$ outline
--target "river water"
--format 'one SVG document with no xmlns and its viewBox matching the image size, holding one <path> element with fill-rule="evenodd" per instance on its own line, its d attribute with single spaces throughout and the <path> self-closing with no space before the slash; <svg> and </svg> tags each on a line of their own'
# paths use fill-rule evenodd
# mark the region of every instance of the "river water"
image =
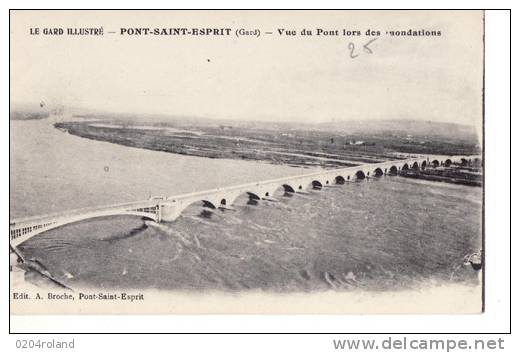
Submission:
<svg viewBox="0 0 520 353">
<path fill-rule="evenodd" d="M 115 288 L 237 291 L 255 289 L 278 292 L 324 290 L 402 290 L 449 283 L 479 284 L 477 272 L 463 265 L 463 256 L 481 249 L 481 188 L 386 176 L 311 191 L 306 195 L 287 195 L 280 190 L 275 197 L 279 202 L 263 201 L 253 205 L 244 197 L 237 200 L 234 210 L 207 210 L 198 205 L 190 206 L 175 222 L 156 224 L 133 217 L 110 217 L 68 225 L 37 236 L 19 246 L 26 257 L 42 263 L 51 274 L 73 288 Z M 11 217 L 42 214 L 68 209 L 144 199 L 152 195 L 174 194 L 304 173 L 310 170 L 246 161 L 208 159 L 142 150 L 70 136 L 53 128 L 50 121 L 11 121 Z"/>
<path fill-rule="evenodd" d="M 148 199 L 151 196 L 166 196 L 288 176 L 309 173 L 310 169 L 296 168 L 259 162 L 195 157 L 128 147 L 105 142 L 86 139 L 71 135 L 53 127 L 54 119 L 48 120 L 10 121 L 11 142 L 10 167 L 10 204 L 11 218 L 39 215 L 86 207 L 114 204 Z"/>
</svg>

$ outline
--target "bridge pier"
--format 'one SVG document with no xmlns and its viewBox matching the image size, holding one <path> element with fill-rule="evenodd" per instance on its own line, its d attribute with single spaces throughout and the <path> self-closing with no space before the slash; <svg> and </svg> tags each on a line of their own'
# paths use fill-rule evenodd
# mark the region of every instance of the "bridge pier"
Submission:
<svg viewBox="0 0 520 353">
<path fill-rule="evenodd" d="M 160 210 L 159 223 L 163 221 L 170 222 L 172 222 L 176 220 L 180 215 L 182 211 L 182 209 L 174 202 L 169 202 L 167 203 L 161 203 L 160 206 Z"/>
</svg>

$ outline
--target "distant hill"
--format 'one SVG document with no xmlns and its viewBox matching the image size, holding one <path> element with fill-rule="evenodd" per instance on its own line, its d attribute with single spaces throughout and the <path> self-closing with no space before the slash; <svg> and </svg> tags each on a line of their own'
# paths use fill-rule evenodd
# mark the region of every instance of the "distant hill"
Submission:
<svg viewBox="0 0 520 353">
<path fill-rule="evenodd" d="M 60 105 L 48 106 L 42 102 L 37 104 L 12 104 L 11 107 L 9 116 L 10 120 L 30 120 L 45 119 L 52 115 L 62 115 L 64 111 L 64 107 Z"/>
<path fill-rule="evenodd" d="M 20 104 L 22 103 L 15 104 L 11 104 L 9 112 L 9 120 L 28 120 L 47 119 L 50 115 L 49 109 L 45 105 L 45 103 L 41 103 L 27 104 L 28 103 Z"/>
<path fill-rule="evenodd" d="M 10 120 L 30 120 L 45 119 L 49 117 L 50 116 L 49 112 L 45 111 L 25 110 L 11 110 L 9 116 Z"/>
</svg>

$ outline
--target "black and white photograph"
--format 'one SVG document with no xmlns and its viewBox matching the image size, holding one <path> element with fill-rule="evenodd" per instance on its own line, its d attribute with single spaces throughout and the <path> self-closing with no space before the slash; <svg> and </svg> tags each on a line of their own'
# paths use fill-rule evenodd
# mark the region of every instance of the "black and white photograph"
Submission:
<svg viewBox="0 0 520 353">
<path fill-rule="evenodd" d="M 485 311 L 484 180 L 484 10 L 349 11 L 207 10 L 203 11 L 15 10 L 10 12 L 9 192 L 10 308 L 12 315 L 35 314 L 479 314 Z"/>
</svg>

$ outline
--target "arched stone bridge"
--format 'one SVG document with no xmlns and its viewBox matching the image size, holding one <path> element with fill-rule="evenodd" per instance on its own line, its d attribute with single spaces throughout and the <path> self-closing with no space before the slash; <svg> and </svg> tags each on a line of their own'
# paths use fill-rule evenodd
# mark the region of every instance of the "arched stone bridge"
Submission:
<svg viewBox="0 0 520 353">
<path fill-rule="evenodd" d="M 199 203 L 208 208 L 229 208 L 239 196 L 246 194 L 251 200 L 260 200 L 277 201 L 272 197 L 280 187 L 286 192 L 305 193 L 308 188 L 319 189 L 328 185 L 339 184 L 371 177 L 377 177 L 385 175 L 396 175 L 402 170 L 424 168 L 429 165 L 435 167 L 443 165 L 448 166 L 452 163 L 467 163 L 473 160 L 480 160 L 480 156 L 430 156 L 362 165 L 352 167 L 319 171 L 303 175 L 276 179 L 185 194 L 174 196 L 154 198 L 144 201 L 70 211 L 58 214 L 11 220 L 10 225 L 10 245 L 15 247 L 34 236 L 49 230 L 68 224 L 93 218 L 118 215 L 133 215 L 149 219 L 157 222 L 166 221 L 171 222 L 178 218 L 185 209 L 192 204 Z"/>
</svg>

